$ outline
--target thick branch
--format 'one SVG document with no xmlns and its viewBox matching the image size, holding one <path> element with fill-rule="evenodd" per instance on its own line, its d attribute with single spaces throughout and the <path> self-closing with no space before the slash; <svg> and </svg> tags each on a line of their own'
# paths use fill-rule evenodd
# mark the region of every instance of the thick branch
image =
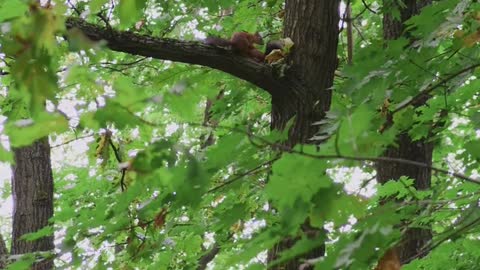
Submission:
<svg viewBox="0 0 480 270">
<path fill-rule="evenodd" d="M 280 78 L 274 75 L 274 69 L 270 66 L 258 63 L 248 58 L 238 55 L 227 49 L 206 45 L 200 42 L 175 40 L 174 39 L 158 38 L 138 34 L 128 31 L 119 31 L 92 24 L 77 18 L 67 18 L 66 23 L 67 29 L 76 28 L 80 29 L 87 37 L 95 41 L 104 40 L 107 42 L 107 47 L 115 51 L 159 59 L 198 65 L 209 67 L 228 73 L 234 76 L 247 81 L 269 92 L 272 96 L 280 94 L 294 94 L 302 93 L 300 84 L 293 79 L 284 77 Z"/>
</svg>

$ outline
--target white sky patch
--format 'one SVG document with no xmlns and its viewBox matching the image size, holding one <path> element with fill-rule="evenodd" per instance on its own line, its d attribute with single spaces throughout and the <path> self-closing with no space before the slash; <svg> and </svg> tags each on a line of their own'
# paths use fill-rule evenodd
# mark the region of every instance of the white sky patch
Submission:
<svg viewBox="0 0 480 270">
<path fill-rule="evenodd" d="M 353 168 L 345 167 L 346 168 L 332 168 L 327 171 L 336 182 L 345 184 L 345 190 L 350 194 L 354 193 L 363 196 L 367 197 L 371 197 L 375 194 L 376 190 L 375 186 L 377 181 L 369 181 L 365 186 L 365 181 L 372 179 L 374 177 L 369 173 L 364 172 L 361 168 L 357 167 L 351 167 Z"/>
</svg>

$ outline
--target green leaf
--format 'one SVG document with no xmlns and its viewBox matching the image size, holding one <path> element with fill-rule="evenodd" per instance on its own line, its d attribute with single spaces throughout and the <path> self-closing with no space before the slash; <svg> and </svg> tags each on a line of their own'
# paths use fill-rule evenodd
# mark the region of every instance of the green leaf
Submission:
<svg viewBox="0 0 480 270">
<path fill-rule="evenodd" d="M 46 226 L 41 229 L 35 232 L 22 235 L 21 239 L 24 240 L 29 241 L 33 241 L 44 237 L 53 235 L 54 231 L 54 230 L 53 226 Z"/>
<path fill-rule="evenodd" d="M 7 270 L 27 270 L 31 269 L 32 264 L 35 262 L 35 258 L 32 256 L 31 255 L 29 259 L 24 259 L 20 260 L 8 265 L 7 268 Z"/>
<path fill-rule="evenodd" d="M 137 21 L 142 17 L 144 8 L 145 8 L 146 2 L 145 0 L 120 0 L 119 6 L 119 10 L 120 20 L 122 25 L 127 27 L 131 25 L 133 23 Z"/>
<path fill-rule="evenodd" d="M 402 130 L 406 130 L 410 128 L 415 120 L 414 115 L 415 117 L 415 111 L 412 107 L 408 107 L 394 114 L 394 117 L 393 121 L 398 128 L 398 129 Z"/>
<path fill-rule="evenodd" d="M 45 103 L 47 99 L 54 101 L 56 101 L 55 94 L 58 89 L 56 71 L 53 71 L 55 67 L 50 56 L 46 52 L 45 50 L 41 50 L 41 52 L 36 56 L 25 54 L 17 58 L 14 65 L 12 67 L 12 74 L 19 86 L 19 89 L 28 101 L 31 113 L 36 113 L 44 111 Z"/>
<path fill-rule="evenodd" d="M 281 158 L 272 165 L 273 172 L 265 188 L 265 192 L 275 208 L 282 214 L 280 220 L 285 230 L 294 230 L 299 224 L 303 223 L 310 211 L 309 206 L 314 195 L 321 189 L 328 189 L 332 184 L 331 179 L 326 175 L 325 168 L 326 166 L 325 161 L 297 155 L 289 154 L 284 154 Z"/>
<path fill-rule="evenodd" d="M 122 129 L 130 126 L 130 127 L 141 124 L 141 120 L 132 112 L 127 108 L 119 104 L 112 100 L 107 100 L 105 107 L 104 107 L 99 110 L 94 114 L 93 119 L 102 127 L 108 126 L 108 124 L 114 123 L 118 129 Z M 83 116 L 86 117 L 87 115 Z"/>
<path fill-rule="evenodd" d="M 219 224 L 217 230 L 228 230 L 233 224 L 242 219 L 246 217 L 248 213 L 248 209 L 246 203 L 236 203 L 232 205 L 226 205 L 225 206 L 223 202 L 219 207 L 218 211 L 215 215 L 218 220 Z"/>
<path fill-rule="evenodd" d="M 68 130 L 68 123 L 64 116 L 60 114 L 53 114 L 45 112 L 37 114 L 34 119 L 29 119 L 19 120 L 15 122 L 8 124 L 6 128 L 6 132 L 9 136 L 11 145 L 17 147 L 29 145 L 36 140 L 44 137 L 56 132 L 60 133 Z"/>
<path fill-rule="evenodd" d="M 415 191 L 411 189 L 413 185 L 413 179 L 410 179 L 406 177 L 403 176 L 399 179 L 393 179 L 389 181 L 382 185 L 378 185 L 377 195 L 381 198 L 385 198 L 394 197 L 398 199 L 404 198 L 413 192 Z"/>
<path fill-rule="evenodd" d="M 101 11 L 102 6 L 108 2 L 108 0 L 92 0 L 90 3 L 90 10 L 92 13 L 96 13 L 100 11 Z"/>
<path fill-rule="evenodd" d="M 3 1 L 0 5 L 0 22 L 3 22 L 13 18 L 18 17 L 24 15 L 28 8 L 27 4 L 23 1 L 19 0 L 6 0 L 8 1 Z"/>
<path fill-rule="evenodd" d="M 365 210 L 367 205 L 358 198 L 354 196 L 346 194 L 343 190 L 343 186 L 336 184 L 329 188 L 319 190 L 312 200 L 313 203 L 310 218 L 311 225 L 320 228 L 327 222 L 332 222 L 337 226 L 345 224 L 352 215 L 357 218 L 361 217 Z"/>
<path fill-rule="evenodd" d="M 1 144 L 0 146 L 0 162 L 12 162 L 13 160 L 13 156 L 12 152 L 5 150 Z"/>
<path fill-rule="evenodd" d="M 470 141 L 465 144 L 465 148 L 468 154 L 470 154 L 473 158 L 477 160 L 477 161 L 480 160 L 480 141 L 478 140 L 473 140 L 475 141 Z"/>
<path fill-rule="evenodd" d="M 185 164 L 186 168 L 175 168 L 174 185 L 175 194 L 176 198 L 176 203 L 180 205 L 186 205 L 197 206 L 201 200 L 202 196 L 208 188 L 210 180 L 208 176 L 204 171 L 199 162 L 193 158 L 189 158 L 188 162 Z"/>
<path fill-rule="evenodd" d="M 239 152 L 243 149 L 244 143 L 247 139 L 244 134 L 236 133 L 232 133 L 223 136 L 219 138 L 217 142 L 213 147 L 209 147 L 207 154 L 208 161 L 207 165 L 209 168 L 216 169 L 224 167 L 224 166 L 237 160 Z M 232 153 L 237 153 L 237 155 L 232 155 Z"/>
</svg>

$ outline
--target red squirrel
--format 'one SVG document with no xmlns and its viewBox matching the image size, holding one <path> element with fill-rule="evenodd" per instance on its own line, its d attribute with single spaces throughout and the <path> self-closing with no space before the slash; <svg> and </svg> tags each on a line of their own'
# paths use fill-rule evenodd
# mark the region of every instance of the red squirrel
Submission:
<svg viewBox="0 0 480 270">
<path fill-rule="evenodd" d="M 265 58 L 265 54 L 260 51 L 254 47 L 254 43 L 255 44 L 263 45 L 263 40 L 259 33 L 252 34 L 245 32 L 238 32 L 233 34 L 230 40 L 225 39 L 217 37 L 209 37 L 205 39 L 204 43 L 208 45 L 218 46 L 225 47 L 231 47 L 233 51 L 242 55 L 253 59 L 258 62 L 263 62 Z"/>
</svg>

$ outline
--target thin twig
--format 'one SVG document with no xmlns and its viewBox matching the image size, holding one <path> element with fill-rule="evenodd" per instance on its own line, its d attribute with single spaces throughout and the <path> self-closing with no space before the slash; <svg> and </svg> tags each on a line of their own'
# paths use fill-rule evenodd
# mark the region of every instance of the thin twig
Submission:
<svg viewBox="0 0 480 270">
<path fill-rule="evenodd" d="M 263 163 L 247 171 L 235 176 L 219 185 L 214 187 L 207 191 L 207 193 L 211 193 L 216 191 L 239 180 L 246 176 L 250 175 L 255 172 L 261 170 L 264 166 L 269 165 L 270 165 L 280 157 L 278 157 Z"/>
<path fill-rule="evenodd" d="M 89 134 L 82 136 L 74 138 L 75 139 L 71 139 L 59 144 L 51 146 L 51 148 L 54 148 L 62 146 L 69 144 L 78 140 L 84 139 L 90 137 L 91 137 L 95 134 Z"/>
<path fill-rule="evenodd" d="M 423 248 L 418 252 L 414 255 L 406 260 L 407 261 L 411 261 L 420 257 L 428 253 L 433 250 L 439 246 L 443 243 L 449 240 L 460 233 L 463 233 L 464 231 L 468 231 L 468 229 L 480 222 L 480 217 L 478 217 L 464 226 L 453 232 L 440 240 L 434 244 L 430 245 L 427 246 Z"/>
<path fill-rule="evenodd" d="M 352 26 L 356 29 L 359 36 L 362 40 L 362 41 L 366 41 L 366 39 L 363 35 L 360 29 L 352 22 Z"/>
<path fill-rule="evenodd" d="M 70 6 L 75 12 L 75 14 L 76 12 L 79 17 L 81 14 L 80 10 L 73 4 L 72 4 L 70 0 L 67 0 L 68 5 L 70 5 Z"/>
<path fill-rule="evenodd" d="M 109 143 L 114 152 L 114 154 L 118 163 L 120 164 L 122 163 L 122 159 L 119 152 L 119 148 L 116 148 L 111 139 L 109 139 Z M 121 175 L 120 184 L 122 192 L 125 191 L 126 187 L 126 185 L 124 182 L 125 177 L 127 168 L 125 167 L 123 168 L 121 168 Z"/>
<path fill-rule="evenodd" d="M 415 104 L 426 95 L 428 95 L 433 91 L 439 87 L 445 84 L 451 80 L 464 73 L 480 66 L 480 62 L 476 64 L 472 65 L 462 69 L 458 71 L 439 81 L 430 87 L 422 91 L 412 98 L 412 99 L 396 108 L 392 113 L 393 114 L 394 114 L 409 106 L 410 105 Z"/>
<path fill-rule="evenodd" d="M 348 1 L 347 4 L 346 8 L 347 26 L 347 59 L 348 59 L 347 63 L 351 66 L 353 59 L 353 30 L 351 16 L 352 10 L 350 1 Z"/>
<path fill-rule="evenodd" d="M 370 8 L 370 6 L 364 1 L 366 0 L 361 0 L 362 2 L 362 3 L 366 9 L 375 14 L 377 14 L 377 12 Z"/>
<path fill-rule="evenodd" d="M 147 57 L 142 57 L 140 58 L 130 62 L 120 63 L 105 62 L 101 62 L 98 64 L 103 65 L 117 65 L 128 66 L 136 64 L 141 62 L 149 58 Z"/>
</svg>

